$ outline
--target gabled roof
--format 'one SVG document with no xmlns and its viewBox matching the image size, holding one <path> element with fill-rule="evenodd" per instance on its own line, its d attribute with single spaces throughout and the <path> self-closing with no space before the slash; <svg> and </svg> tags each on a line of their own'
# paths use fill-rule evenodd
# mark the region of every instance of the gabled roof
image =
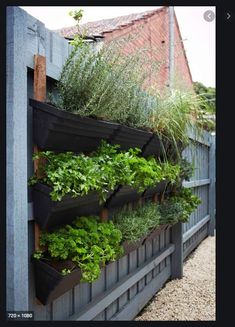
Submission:
<svg viewBox="0 0 235 327">
<path fill-rule="evenodd" d="M 90 22 L 83 24 L 79 25 L 79 34 L 83 34 L 83 33 L 87 36 L 103 36 L 104 33 L 108 33 L 121 28 L 134 24 L 134 22 L 145 19 L 151 16 L 164 10 L 166 8 L 164 7 L 161 8 L 147 11 L 140 13 L 131 14 L 123 16 L 116 17 L 109 19 L 105 19 L 97 21 Z M 73 38 L 77 33 L 78 35 L 78 30 L 77 26 L 73 26 L 55 30 L 55 32 L 66 38 Z"/>
</svg>

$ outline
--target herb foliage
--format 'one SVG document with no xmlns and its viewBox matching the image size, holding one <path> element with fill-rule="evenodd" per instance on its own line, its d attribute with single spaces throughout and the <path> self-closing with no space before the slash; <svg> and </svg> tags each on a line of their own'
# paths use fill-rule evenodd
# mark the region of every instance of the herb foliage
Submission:
<svg viewBox="0 0 235 327">
<path fill-rule="evenodd" d="M 52 190 L 50 194 L 53 201 L 60 201 L 67 193 L 74 197 L 87 195 L 90 192 L 95 191 L 99 194 L 101 203 L 105 201 L 109 191 L 114 189 L 120 185 L 128 185 L 136 188 L 139 192 L 143 192 L 147 188 L 155 185 L 162 180 L 167 179 L 172 182 L 176 180 L 180 170 L 179 166 L 166 162 L 160 163 L 154 157 L 144 158 L 139 155 L 140 149 L 130 149 L 127 151 L 118 151 L 119 145 L 111 145 L 103 141 L 99 149 L 90 157 L 83 154 L 77 155 L 71 152 L 62 153 L 56 154 L 51 151 L 45 151 L 34 154 L 33 159 L 46 158 L 46 163 L 41 164 L 39 168 L 41 174 L 35 174 L 30 180 L 30 185 L 40 182 L 52 187 Z"/>
<path fill-rule="evenodd" d="M 108 262 L 113 261 L 121 254 L 123 250 L 120 244 L 121 238 L 121 233 L 114 225 L 112 221 L 104 222 L 100 222 L 98 217 L 79 217 L 73 221 L 72 225 L 66 225 L 50 233 L 46 232 L 42 232 L 40 239 L 40 245 L 47 250 L 39 253 L 38 250 L 34 255 L 35 259 L 47 258 L 52 260 L 55 259 L 63 261 L 66 260 L 71 260 L 77 267 L 81 269 L 82 275 L 82 281 L 92 282 L 99 278 L 101 270 L 100 268 Z M 60 272 L 64 275 L 69 274 L 70 270 L 64 269 Z"/>
</svg>

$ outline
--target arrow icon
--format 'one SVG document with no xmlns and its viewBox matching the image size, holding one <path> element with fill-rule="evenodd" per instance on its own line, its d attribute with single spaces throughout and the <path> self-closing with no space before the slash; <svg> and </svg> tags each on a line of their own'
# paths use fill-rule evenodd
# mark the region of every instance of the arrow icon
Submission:
<svg viewBox="0 0 235 327">
<path fill-rule="evenodd" d="M 208 11 L 205 11 L 203 15 L 204 19 L 208 22 L 212 22 L 213 21 L 215 17 L 215 13 L 211 10 L 206 10 Z"/>
<path fill-rule="evenodd" d="M 227 12 L 227 20 L 229 20 L 231 16 L 230 13 Z"/>
</svg>

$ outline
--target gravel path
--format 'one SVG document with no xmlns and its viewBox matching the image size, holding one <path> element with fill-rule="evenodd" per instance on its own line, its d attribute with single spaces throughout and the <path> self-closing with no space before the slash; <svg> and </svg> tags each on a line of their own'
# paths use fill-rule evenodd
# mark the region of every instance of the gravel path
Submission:
<svg viewBox="0 0 235 327">
<path fill-rule="evenodd" d="M 179 320 L 196 321 L 215 320 L 215 237 L 207 237 L 189 257 L 184 264 L 184 276 L 182 279 L 178 279 L 167 282 L 164 287 L 160 290 L 143 310 L 135 320 L 160 320 L 158 321 L 166 320 L 175 321 Z"/>
</svg>

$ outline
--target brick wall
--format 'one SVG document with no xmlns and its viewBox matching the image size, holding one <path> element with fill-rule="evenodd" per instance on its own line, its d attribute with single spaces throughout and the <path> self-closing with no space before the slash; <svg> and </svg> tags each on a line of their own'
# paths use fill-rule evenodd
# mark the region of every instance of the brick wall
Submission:
<svg viewBox="0 0 235 327">
<path fill-rule="evenodd" d="M 157 67 L 150 70 L 147 64 L 142 68 L 148 70 L 149 76 L 146 86 L 152 86 L 162 93 L 169 87 L 169 25 L 168 8 L 164 7 L 152 15 L 142 18 L 127 26 L 124 26 L 116 30 L 104 33 L 104 37 L 105 42 L 109 42 L 113 39 L 122 43 L 121 47 L 124 54 L 129 54 L 136 51 L 138 49 L 146 48 L 145 56 L 155 62 Z M 192 80 L 184 50 L 178 25 L 175 16 L 175 82 L 176 88 L 192 90 Z"/>
</svg>

